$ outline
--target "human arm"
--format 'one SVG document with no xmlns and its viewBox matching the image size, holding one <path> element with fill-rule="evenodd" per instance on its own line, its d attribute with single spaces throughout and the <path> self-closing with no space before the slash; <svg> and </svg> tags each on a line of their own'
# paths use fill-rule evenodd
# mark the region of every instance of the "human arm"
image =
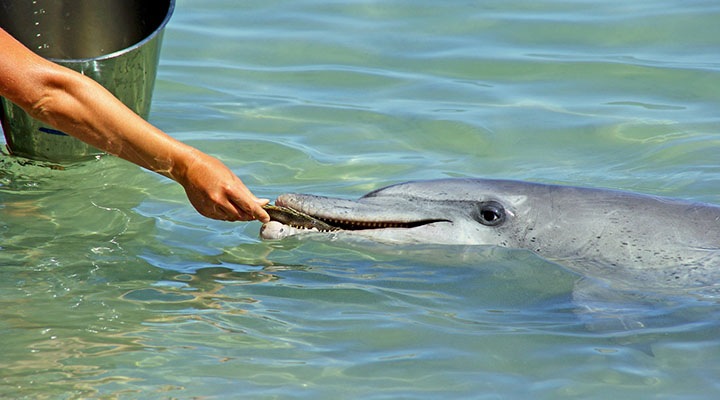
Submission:
<svg viewBox="0 0 720 400">
<path fill-rule="evenodd" d="M 6 32 L 0 28 L 0 95 L 17 104 L 32 116 L 97 148 L 173 179 L 183 186 L 190 201 L 199 213 L 210 218 L 233 221 L 258 219 L 264 222 L 269 221 L 269 215 L 260 207 L 269 201 L 256 198 L 239 178 L 217 159 L 172 138 L 133 112 L 98 83 L 76 72 L 44 59 L 25 47 Z"/>
</svg>

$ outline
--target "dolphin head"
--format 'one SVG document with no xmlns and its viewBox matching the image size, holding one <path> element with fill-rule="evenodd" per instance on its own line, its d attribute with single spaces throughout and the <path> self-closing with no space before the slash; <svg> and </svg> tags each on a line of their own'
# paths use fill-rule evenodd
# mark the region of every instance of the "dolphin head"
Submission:
<svg viewBox="0 0 720 400">
<path fill-rule="evenodd" d="M 499 246 L 532 251 L 545 259 L 560 263 L 581 274 L 604 280 L 610 279 L 634 287 L 680 286 L 687 287 L 716 286 L 720 278 L 717 267 L 720 263 L 720 206 L 619 191 L 505 180 L 469 179 L 445 179 L 402 183 L 373 191 L 356 200 L 297 194 L 280 195 L 276 202 L 276 218 L 262 227 L 261 238 L 276 239 L 297 235 L 330 235 L 334 238 L 358 237 L 386 243 L 481 245 Z"/>
<path fill-rule="evenodd" d="M 511 181 L 502 181 L 471 179 L 447 179 L 409 182 L 383 188 L 369 193 L 357 200 L 351 200 L 303 194 L 285 194 L 278 197 L 274 205 L 290 209 L 321 222 L 313 226 L 330 226 L 325 230 L 336 236 L 356 236 L 385 242 L 404 243 L 481 244 L 513 247 L 512 239 L 518 236 L 511 233 L 519 229 L 518 218 L 523 218 L 522 206 L 526 198 L 525 194 L 517 192 Z M 280 221 L 274 218 L 271 222 L 262 226 L 261 237 L 265 239 L 280 239 L 285 237 L 324 231 L 287 220 Z M 528 228 L 526 222 L 521 229 Z"/>
</svg>

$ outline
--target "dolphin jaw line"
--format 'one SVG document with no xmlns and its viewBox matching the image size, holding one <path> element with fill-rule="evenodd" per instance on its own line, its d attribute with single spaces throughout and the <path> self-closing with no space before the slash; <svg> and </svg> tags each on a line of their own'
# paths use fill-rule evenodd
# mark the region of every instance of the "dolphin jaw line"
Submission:
<svg viewBox="0 0 720 400">
<path fill-rule="evenodd" d="M 324 223 L 331 227 L 331 229 L 320 229 L 313 227 L 309 227 L 298 224 L 285 224 L 296 229 L 324 232 L 345 231 L 373 230 L 378 229 L 409 229 L 438 222 L 449 222 L 449 220 L 439 219 L 434 219 L 411 221 L 383 221 L 361 220 L 326 218 L 315 215 L 311 215 L 311 217 Z"/>
</svg>

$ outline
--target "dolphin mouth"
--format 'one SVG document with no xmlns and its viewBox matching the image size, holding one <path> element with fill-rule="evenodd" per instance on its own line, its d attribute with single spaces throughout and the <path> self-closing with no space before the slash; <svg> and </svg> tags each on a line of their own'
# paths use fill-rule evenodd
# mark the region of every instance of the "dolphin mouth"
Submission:
<svg viewBox="0 0 720 400">
<path fill-rule="evenodd" d="M 307 204 L 295 204 L 281 197 L 276 200 L 275 205 L 269 205 L 263 206 L 272 220 L 297 229 L 325 232 L 389 229 L 409 229 L 440 222 L 451 222 L 447 219 L 419 218 L 410 215 L 400 216 L 394 218 L 381 216 L 386 210 L 381 208 L 373 211 L 361 210 L 349 213 L 346 205 L 339 207 L 340 211 L 328 205 L 309 208 Z"/>
<path fill-rule="evenodd" d="M 271 221 L 275 221 L 298 229 L 316 230 L 326 232 L 340 230 L 341 228 L 330 224 L 322 220 L 300 211 L 289 207 L 268 204 L 263 207 L 270 217 Z"/>
</svg>

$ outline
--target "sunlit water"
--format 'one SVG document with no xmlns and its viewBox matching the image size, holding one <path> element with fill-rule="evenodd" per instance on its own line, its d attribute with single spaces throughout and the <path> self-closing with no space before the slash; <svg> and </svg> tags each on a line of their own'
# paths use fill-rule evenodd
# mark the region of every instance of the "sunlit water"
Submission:
<svg viewBox="0 0 720 400">
<path fill-rule="evenodd" d="M 256 236 L 260 225 L 210 221 L 193 212 L 179 185 L 111 157 L 54 170 L 3 156 L 0 183 L 0 398 L 414 398 L 714 398 L 720 395 L 720 311 L 712 299 L 653 297 L 642 329 L 595 329 L 572 298 L 578 275 L 523 252 L 467 247 L 402 247 L 321 241 L 260 242 Z M 165 38 L 150 121 L 174 136 L 222 159 L 261 197 L 273 198 L 288 190 L 353 198 L 380 186 L 413 179 L 463 176 L 508 178 L 624 189 L 720 203 L 720 4 L 716 1 L 340 1 L 218 1 L 179 1 Z"/>
</svg>

